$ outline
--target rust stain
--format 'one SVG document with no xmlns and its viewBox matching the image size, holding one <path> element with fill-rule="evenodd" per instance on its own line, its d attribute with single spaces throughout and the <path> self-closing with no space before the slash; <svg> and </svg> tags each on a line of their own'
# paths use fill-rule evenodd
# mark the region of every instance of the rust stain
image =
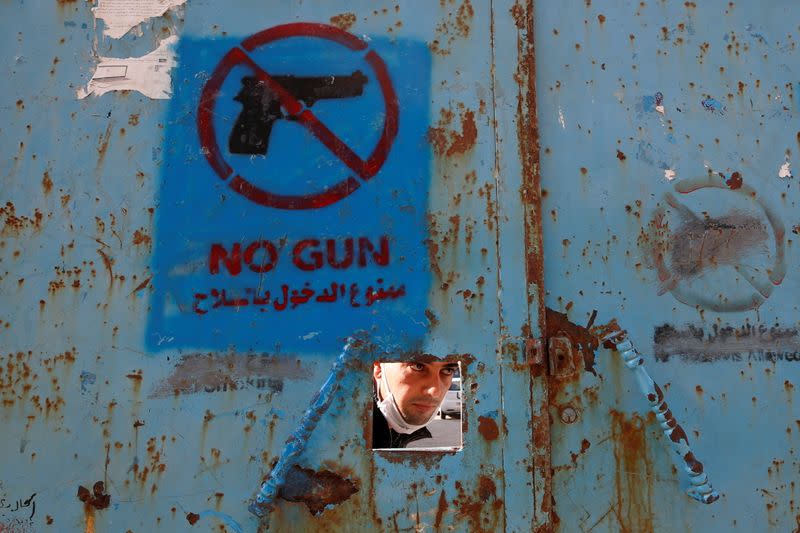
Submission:
<svg viewBox="0 0 800 533">
<path fill-rule="evenodd" d="M 83 502 L 88 507 L 92 507 L 99 510 L 108 508 L 110 505 L 111 499 L 110 495 L 105 492 L 105 485 L 103 481 L 97 481 L 93 486 L 91 493 L 87 488 L 82 485 L 78 487 L 77 494 L 78 499 Z"/>
<path fill-rule="evenodd" d="M 442 524 L 442 520 L 448 509 L 448 504 L 445 492 L 446 491 L 442 490 L 439 497 L 435 519 L 433 526 L 435 530 L 439 530 Z"/>
<path fill-rule="evenodd" d="M 542 228 L 542 195 L 540 165 L 540 142 L 537 111 L 534 8 L 533 0 L 518 0 L 511 10 L 517 29 L 517 66 L 515 77 L 517 84 L 516 133 L 518 154 L 522 167 L 520 192 L 524 216 L 525 272 L 527 287 L 528 323 L 522 326 L 520 334 L 527 338 L 541 336 L 546 330 L 546 317 L 543 294 L 544 286 L 544 258 Z M 550 529 L 553 514 L 550 424 L 548 407 L 549 395 L 548 383 L 542 365 L 531 369 L 533 381 L 540 392 L 532 405 L 533 414 L 532 419 L 534 444 L 533 459 L 533 476 L 539 516 L 537 529 Z M 495 126 L 495 142 L 500 134 Z"/>
<path fill-rule="evenodd" d="M 50 176 L 49 171 L 44 171 L 42 181 L 42 188 L 45 195 L 49 195 L 52 190 L 53 186 L 53 182 Z"/>
<path fill-rule="evenodd" d="M 581 446 L 580 451 L 576 453 L 572 452 L 570 453 L 572 462 L 573 465 L 577 465 L 577 460 L 580 456 L 585 454 L 588 449 L 590 448 L 591 444 L 588 440 L 584 438 L 581 442 Z"/>
<path fill-rule="evenodd" d="M 112 264 L 113 266 L 113 259 L 109 258 L 104 251 L 100 247 L 96 250 L 101 257 L 103 261 L 104 265 L 107 270 L 109 274 L 109 289 L 113 284 L 114 278 L 113 269 Z"/>
<path fill-rule="evenodd" d="M 110 121 L 104 133 L 99 137 L 98 142 L 98 149 L 97 147 L 98 154 L 97 167 L 98 171 L 101 168 L 108 150 L 109 143 L 113 127 L 113 123 Z"/>
<path fill-rule="evenodd" d="M 330 505 L 334 505 L 344 502 L 359 490 L 355 482 L 333 472 L 326 470 L 315 471 L 295 465 L 288 473 L 286 477 L 286 482 L 280 491 L 279 497 L 287 501 L 304 503 L 313 515 L 319 515 Z"/>
<path fill-rule="evenodd" d="M 594 367 L 596 362 L 596 351 L 599 347 L 599 342 L 594 334 L 586 327 L 580 326 L 570 321 L 567 315 L 554 310 L 550 308 L 546 308 L 546 317 L 545 321 L 547 338 L 562 336 L 566 336 L 577 350 L 581 353 L 584 363 L 584 367 L 585 371 L 597 375 Z"/>
<path fill-rule="evenodd" d="M 194 526 L 200 519 L 200 515 L 195 513 L 190 512 L 186 515 L 186 519 L 189 523 L 190 525 Z"/>
<path fill-rule="evenodd" d="M 494 419 L 490 417 L 479 416 L 478 419 L 479 422 L 478 431 L 484 439 L 488 441 L 492 441 L 496 440 L 499 436 L 499 429 Z"/>
<path fill-rule="evenodd" d="M 457 33 L 462 37 L 465 38 L 469 36 L 471 29 L 470 24 L 474 14 L 474 10 L 469 0 L 465 0 L 457 10 L 455 24 Z"/>
<path fill-rule="evenodd" d="M 619 521 L 620 531 L 627 533 L 650 532 L 654 531 L 653 516 L 653 470 L 648 451 L 646 435 L 646 420 L 637 414 L 629 415 L 612 409 L 610 413 L 612 421 L 612 438 L 614 446 L 615 469 L 615 515 Z M 651 412 L 648 417 L 653 417 Z"/>
<path fill-rule="evenodd" d="M 350 12 L 339 14 L 334 16 L 329 19 L 331 24 L 341 29 L 346 31 L 350 29 L 355 23 L 357 19 L 355 14 Z"/>
<path fill-rule="evenodd" d="M 13 202 L 9 201 L 4 206 L 0 207 L 0 218 L 3 222 L 3 226 L 0 229 L 0 235 L 10 235 L 19 236 L 24 230 L 37 230 L 41 229 L 44 216 L 38 209 L 34 209 L 34 213 L 32 217 L 17 214 L 15 206 Z"/>
<path fill-rule="evenodd" d="M 146 233 L 143 228 L 135 230 L 132 241 L 135 246 L 143 245 L 150 246 L 152 241 L 151 237 Z"/>
<path fill-rule="evenodd" d="M 147 278 L 138 285 L 132 290 L 131 295 L 132 295 L 142 290 L 147 287 L 152 278 L 152 276 Z"/>
<path fill-rule="evenodd" d="M 499 530 L 503 507 L 503 501 L 496 496 L 497 488 L 494 480 L 486 475 L 482 475 L 478 477 L 477 494 L 468 494 L 459 480 L 454 483 L 458 495 L 452 502 L 456 510 L 456 516 L 461 519 L 468 519 L 470 532 L 494 532 Z"/>
<path fill-rule="evenodd" d="M 464 104 L 459 103 L 457 107 L 459 111 L 461 132 L 450 129 L 456 114 L 449 108 L 440 110 L 440 117 L 436 126 L 428 129 L 427 137 L 436 155 L 450 157 L 457 155 L 465 154 L 475 146 L 478 133 L 474 112 L 465 108 Z"/>
<path fill-rule="evenodd" d="M 739 172 L 733 172 L 730 177 L 731 178 L 726 179 L 726 183 L 730 189 L 735 190 L 740 189 L 743 184 L 743 178 Z"/>
<path fill-rule="evenodd" d="M 178 394 L 190 394 L 216 391 L 222 387 L 232 390 L 246 387 L 267 388 L 273 391 L 282 390 L 283 384 L 282 379 L 292 379 L 301 380 L 310 379 L 312 369 L 301 364 L 300 360 L 291 360 L 284 357 L 274 357 L 266 355 L 250 355 L 207 353 L 184 354 L 170 375 L 160 381 L 149 394 L 150 398 L 166 397 Z"/>
<path fill-rule="evenodd" d="M 625 161 L 627 158 L 627 157 L 623 152 L 618 149 L 616 151 L 616 155 L 617 159 L 621 161 Z"/>
</svg>

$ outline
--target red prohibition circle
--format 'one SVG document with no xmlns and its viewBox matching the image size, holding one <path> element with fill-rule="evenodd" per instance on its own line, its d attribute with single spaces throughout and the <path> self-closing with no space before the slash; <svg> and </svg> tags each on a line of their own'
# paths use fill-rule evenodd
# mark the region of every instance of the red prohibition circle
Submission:
<svg viewBox="0 0 800 533">
<path fill-rule="evenodd" d="M 291 23 L 266 29 L 247 38 L 237 47 L 230 50 L 221 60 L 203 88 L 198 106 L 197 125 L 202 150 L 215 173 L 235 191 L 251 201 L 264 206 L 289 210 L 316 209 L 328 206 L 348 196 L 380 171 L 387 158 L 398 131 L 399 104 L 386 65 L 377 53 L 371 50 L 366 52 L 364 58 L 374 72 L 384 99 L 385 113 L 382 133 L 375 147 L 366 159 L 362 159 L 294 96 L 279 84 L 250 57 L 249 53 L 261 46 L 283 39 L 294 37 L 312 37 L 328 40 L 353 51 L 366 51 L 369 44 L 354 35 L 333 26 L 316 23 Z M 323 191 L 311 194 L 291 195 L 276 194 L 257 186 L 239 174 L 226 161 L 220 149 L 213 123 L 217 97 L 223 83 L 232 69 L 239 64 L 250 67 L 258 79 L 268 86 L 277 96 L 285 113 L 308 130 L 360 179 L 350 176 Z"/>
</svg>

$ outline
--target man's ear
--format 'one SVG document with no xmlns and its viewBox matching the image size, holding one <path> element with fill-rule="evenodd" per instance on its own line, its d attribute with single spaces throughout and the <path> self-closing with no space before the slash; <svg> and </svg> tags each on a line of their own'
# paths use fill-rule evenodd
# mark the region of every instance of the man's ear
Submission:
<svg viewBox="0 0 800 533">
<path fill-rule="evenodd" d="M 382 375 L 382 368 L 380 362 L 376 361 L 374 362 L 373 363 L 373 375 L 374 379 L 379 380 L 381 379 Z"/>
</svg>

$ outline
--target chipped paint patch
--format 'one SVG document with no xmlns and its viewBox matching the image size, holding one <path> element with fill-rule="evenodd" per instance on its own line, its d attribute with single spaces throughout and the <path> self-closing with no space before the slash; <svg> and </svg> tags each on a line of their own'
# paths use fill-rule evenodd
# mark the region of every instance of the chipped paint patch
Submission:
<svg viewBox="0 0 800 533">
<path fill-rule="evenodd" d="M 562 129 L 566 129 L 566 124 L 564 115 L 562 110 L 559 106 L 558 114 L 558 118 L 560 126 L 561 124 Z"/>
<path fill-rule="evenodd" d="M 287 501 L 304 503 L 312 514 L 318 515 L 331 506 L 344 502 L 359 490 L 356 483 L 333 472 L 326 470 L 315 471 L 294 465 L 287 474 L 286 482 L 280 491 L 279 497 Z"/>
<path fill-rule="evenodd" d="M 788 161 L 782 164 L 778 172 L 778 177 L 785 179 L 789 179 L 793 178 L 791 170 L 791 165 Z"/>
<path fill-rule="evenodd" d="M 665 169 L 664 172 L 664 177 L 669 181 L 675 180 L 677 176 L 675 171 L 671 169 Z"/>
<path fill-rule="evenodd" d="M 102 57 L 86 87 L 77 89 L 77 98 L 82 99 L 92 94 L 99 96 L 111 91 L 121 91 L 126 90 L 137 91 L 152 99 L 167 99 L 172 95 L 170 71 L 177 65 L 174 48 L 178 40 L 178 36 L 170 36 L 160 42 L 159 46 L 153 51 L 141 57 L 118 58 Z"/>
<path fill-rule="evenodd" d="M 162 16 L 168 11 L 184 4 L 187 0 L 99 0 L 98 6 L 91 9 L 96 19 L 104 21 L 105 27 L 103 34 L 109 37 L 117 39 L 122 37 L 132 29 L 148 19 Z"/>
</svg>

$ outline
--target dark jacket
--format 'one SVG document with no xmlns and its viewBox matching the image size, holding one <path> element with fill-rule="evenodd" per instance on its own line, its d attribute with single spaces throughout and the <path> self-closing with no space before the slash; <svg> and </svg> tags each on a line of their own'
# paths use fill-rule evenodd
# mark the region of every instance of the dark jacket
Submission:
<svg viewBox="0 0 800 533">
<path fill-rule="evenodd" d="M 417 440 L 428 438 L 432 438 L 432 434 L 425 426 L 409 434 L 399 433 L 390 428 L 385 418 L 378 408 L 376 403 L 373 409 L 373 448 L 404 448 L 410 443 Z"/>
</svg>

